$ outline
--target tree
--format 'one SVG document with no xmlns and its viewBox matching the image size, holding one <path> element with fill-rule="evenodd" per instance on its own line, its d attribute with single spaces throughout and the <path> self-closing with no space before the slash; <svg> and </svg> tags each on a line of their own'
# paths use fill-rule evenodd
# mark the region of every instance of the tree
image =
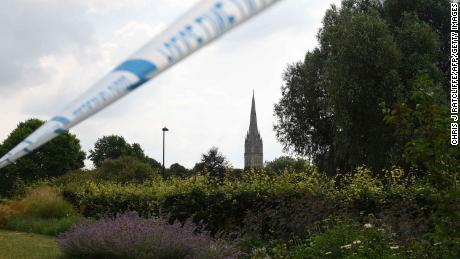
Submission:
<svg viewBox="0 0 460 259">
<path fill-rule="evenodd" d="M 97 178 L 107 181 L 111 181 L 124 184 L 129 183 L 141 183 L 150 180 L 156 181 L 160 178 L 159 170 L 153 169 L 149 164 L 134 157 L 130 156 L 121 156 L 121 157 L 114 159 L 105 160 L 99 168 L 95 169 L 97 174 Z"/>
<path fill-rule="evenodd" d="M 377 171 L 395 165 L 406 166 L 402 154 L 406 139 L 395 133 L 395 129 L 384 120 L 383 107 L 395 107 L 402 103 L 415 106 L 410 97 L 415 87 L 415 81 L 419 74 L 427 74 L 439 88 L 446 89 L 443 64 L 447 59 L 440 56 L 445 37 L 445 26 L 441 24 L 448 9 L 448 0 L 423 0 L 413 1 L 391 0 L 384 1 L 372 0 L 344 0 L 340 10 L 334 6 L 325 15 L 322 28 L 318 34 L 319 47 L 307 53 L 303 62 L 299 62 L 288 66 L 283 77 L 282 97 L 275 107 L 275 114 L 278 119 L 274 127 L 278 138 L 285 148 L 299 155 L 311 157 L 316 165 L 330 173 L 350 170 L 364 164 Z M 429 13 L 430 7 L 435 13 Z"/>
<path fill-rule="evenodd" d="M 68 171 L 78 169 L 84 167 L 85 154 L 81 149 L 80 142 L 75 135 L 65 132 L 51 141 L 27 155 L 7 167 L 0 169 L 0 194 L 11 195 L 13 191 L 14 186 L 23 183 L 27 183 L 46 178 L 59 176 L 64 174 Z M 0 149 L 0 157 L 13 148 L 34 131 L 45 123 L 37 119 L 31 119 L 20 123 L 18 125 L 3 142 Z"/>
<path fill-rule="evenodd" d="M 282 156 L 270 161 L 265 163 L 265 170 L 270 173 L 280 174 L 287 170 L 292 170 L 298 172 L 306 172 L 310 166 L 308 162 L 306 160 L 298 158 L 298 159 L 293 158 L 288 156 Z"/>
<path fill-rule="evenodd" d="M 94 149 L 89 151 L 90 153 L 89 158 L 97 168 L 101 165 L 104 160 L 111 159 L 115 159 L 122 156 L 129 156 L 134 153 L 132 147 L 126 141 L 123 137 L 114 135 L 105 136 L 97 140 L 95 144 Z"/>
<path fill-rule="evenodd" d="M 410 97 L 410 101 L 415 104 L 414 106 L 403 103 L 399 104 L 392 109 L 387 109 L 385 119 L 390 124 L 394 126 L 398 136 L 407 139 L 403 148 L 403 156 L 407 163 L 419 172 L 429 172 L 431 177 L 430 181 L 440 187 L 444 187 L 455 182 L 450 175 L 445 175 L 446 172 L 452 172 L 458 174 L 460 167 L 460 147 L 449 145 L 450 139 L 449 131 L 450 127 L 449 106 L 443 103 L 446 98 L 442 94 L 441 88 L 435 85 L 428 75 L 418 77 L 415 84 L 418 88 L 413 91 Z"/>
<path fill-rule="evenodd" d="M 147 156 L 146 158 L 146 162 L 154 169 L 162 170 L 163 167 L 161 163 L 154 159 Z"/>
<path fill-rule="evenodd" d="M 91 160 L 96 167 L 100 167 L 103 161 L 111 159 L 115 159 L 124 156 L 130 156 L 136 158 L 141 161 L 147 162 L 154 168 L 161 168 L 161 165 L 156 160 L 145 155 L 144 151 L 138 143 L 131 144 L 127 143 L 123 137 L 115 135 L 111 135 L 109 136 L 105 136 L 97 140 L 95 144 L 94 149 L 90 151 L 89 159 Z M 160 167 L 157 166 L 160 165 Z"/>
<path fill-rule="evenodd" d="M 400 27 L 408 15 L 415 18 L 430 29 L 430 31 L 435 33 L 440 44 L 437 49 L 440 53 L 435 59 L 436 66 L 442 71 L 444 80 L 448 80 L 450 65 L 450 0 L 419 0 L 415 1 L 393 0 L 385 0 L 384 5 L 384 17 L 393 29 Z M 424 44 L 430 44 L 433 40 L 428 40 L 427 42 L 419 41 L 414 46 L 421 46 Z M 412 41 L 416 41 L 418 37 L 416 34 L 421 35 L 417 32 L 413 30 L 413 36 Z M 445 91 L 448 91 L 448 84 L 441 84 Z M 410 55 L 404 55 L 404 57 L 410 58 Z M 432 51 L 431 47 L 425 50 Z M 419 65 L 416 63 L 412 63 L 412 65 Z"/>
<path fill-rule="evenodd" d="M 195 164 L 194 169 L 195 172 L 208 172 L 211 177 L 215 177 L 221 180 L 225 177 L 225 169 L 231 166 L 228 161 L 219 151 L 217 147 L 212 147 L 206 154 L 202 154 L 201 162 Z"/>
<path fill-rule="evenodd" d="M 178 163 L 173 163 L 167 171 L 167 175 L 169 176 L 173 176 L 177 177 L 184 178 L 188 177 L 190 175 L 190 171 L 186 168 Z"/>
</svg>

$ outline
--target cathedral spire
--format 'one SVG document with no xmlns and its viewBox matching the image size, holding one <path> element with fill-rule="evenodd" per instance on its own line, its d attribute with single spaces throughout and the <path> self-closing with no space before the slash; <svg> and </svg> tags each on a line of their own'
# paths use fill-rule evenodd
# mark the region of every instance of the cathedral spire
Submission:
<svg viewBox="0 0 460 259">
<path fill-rule="evenodd" d="M 251 109 L 250 120 L 249 133 L 252 134 L 258 134 L 257 120 L 255 104 L 255 100 L 254 89 L 253 91 L 252 104 Z"/>
<path fill-rule="evenodd" d="M 263 167 L 263 145 L 262 141 L 257 125 L 257 120 L 255 104 L 255 100 L 254 89 L 253 92 L 252 103 L 251 107 L 250 122 L 249 129 L 245 141 L 245 168 L 254 167 Z"/>
</svg>

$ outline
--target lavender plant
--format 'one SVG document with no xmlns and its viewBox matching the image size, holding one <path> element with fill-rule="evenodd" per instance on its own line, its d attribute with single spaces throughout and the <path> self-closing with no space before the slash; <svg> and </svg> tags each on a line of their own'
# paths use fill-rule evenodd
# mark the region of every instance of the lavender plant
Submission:
<svg viewBox="0 0 460 259">
<path fill-rule="evenodd" d="M 164 220 L 156 219 L 146 219 L 141 217 L 135 212 L 122 213 L 113 218 L 106 217 L 94 222 L 87 221 L 58 236 L 58 242 L 61 249 L 66 256 L 81 258 L 156 258 L 160 259 L 187 258 L 238 258 L 239 252 L 235 245 L 222 239 L 211 237 L 210 233 L 205 231 L 197 232 L 197 226 L 190 220 L 186 221 L 183 225 L 177 222 L 171 225 Z"/>
</svg>

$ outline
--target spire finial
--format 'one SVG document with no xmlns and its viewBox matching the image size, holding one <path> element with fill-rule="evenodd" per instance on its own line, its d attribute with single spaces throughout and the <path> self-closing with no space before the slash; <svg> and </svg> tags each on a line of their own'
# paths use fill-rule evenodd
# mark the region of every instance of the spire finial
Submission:
<svg viewBox="0 0 460 259">
<path fill-rule="evenodd" d="M 256 133 L 258 132 L 257 125 L 256 109 L 255 106 L 255 99 L 254 88 L 253 90 L 253 95 L 251 108 L 250 121 L 250 126 L 249 131 L 252 132 Z"/>
</svg>

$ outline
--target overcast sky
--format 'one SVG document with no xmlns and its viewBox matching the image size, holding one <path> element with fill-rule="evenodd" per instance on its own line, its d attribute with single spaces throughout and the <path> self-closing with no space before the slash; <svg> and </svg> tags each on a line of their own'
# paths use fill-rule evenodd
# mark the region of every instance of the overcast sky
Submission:
<svg viewBox="0 0 460 259">
<path fill-rule="evenodd" d="M 339 0 L 285 0 L 175 66 L 121 100 L 73 128 L 71 132 L 77 135 L 85 151 L 91 149 L 97 139 L 105 135 L 116 134 L 125 137 L 127 141 L 140 143 L 147 155 L 161 161 L 162 153 L 162 126 L 170 128 L 166 138 L 166 164 L 179 163 L 191 168 L 199 160 L 201 155 L 213 146 L 217 146 L 235 168 L 244 167 L 244 138 L 248 129 L 252 90 L 255 91 L 258 124 L 264 145 L 264 160 L 268 161 L 283 155 L 282 145 L 277 141 L 273 128 L 276 119 L 273 115 L 273 106 L 281 97 L 282 74 L 288 64 L 302 60 L 306 52 L 317 46 L 316 36 L 325 12 L 334 3 L 339 4 Z M 135 51 L 198 1 L 190 0 L 4 0 L 0 12 L 0 102 L 2 109 L 0 116 L 0 141 L 4 140 L 19 122 L 33 117 L 48 120 L 93 83 Z"/>
</svg>

